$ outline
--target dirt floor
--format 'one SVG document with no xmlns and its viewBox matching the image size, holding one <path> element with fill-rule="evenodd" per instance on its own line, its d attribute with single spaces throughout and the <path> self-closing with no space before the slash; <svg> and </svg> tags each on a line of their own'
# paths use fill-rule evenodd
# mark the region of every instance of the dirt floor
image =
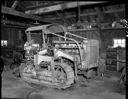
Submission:
<svg viewBox="0 0 128 99">
<path fill-rule="evenodd" d="M 120 74 L 116 72 L 108 72 L 108 70 L 104 76 L 105 77 L 98 77 L 92 80 L 93 79 L 88 80 L 84 79 L 81 77 L 79 77 L 78 84 L 76 84 L 67 89 L 63 90 L 55 89 L 51 88 L 43 87 L 39 89 L 38 90 L 29 86 L 24 82 L 20 79 L 15 78 L 12 74 L 11 71 L 7 71 L 9 72 L 4 72 L 2 75 L 2 97 L 5 98 L 16 98 L 37 99 L 124 99 L 126 98 L 125 91 L 125 86 L 121 84 L 118 83 L 119 77 Z"/>
</svg>

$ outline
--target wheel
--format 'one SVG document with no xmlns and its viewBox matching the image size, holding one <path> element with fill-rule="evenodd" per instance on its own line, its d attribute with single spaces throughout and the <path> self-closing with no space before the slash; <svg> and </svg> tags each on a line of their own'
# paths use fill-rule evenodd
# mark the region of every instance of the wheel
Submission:
<svg viewBox="0 0 128 99">
<path fill-rule="evenodd" d="M 66 63 L 55 63 L 54 67 L 55 65 L 55 78 L 59 84 L 63 86 L 64 87 L 69 86 L 74 83 L 74 77 L 75 79 L 74 74 L 74 72 L 71 66 L 70 66 Z"/>
</svg>

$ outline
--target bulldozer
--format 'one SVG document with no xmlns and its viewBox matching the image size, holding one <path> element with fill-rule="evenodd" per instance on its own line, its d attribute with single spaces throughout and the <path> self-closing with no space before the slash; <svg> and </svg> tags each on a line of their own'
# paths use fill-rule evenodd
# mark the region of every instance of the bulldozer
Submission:
<svg viewBox="0 0 128 99">
<path fill-rule="evenodd" d="M 64 89 L 69 87 L 72 85 L 77 82 L 78 78 L 81 74 L 87 78 L 90 78 L 96 75 L 96 74 L 95 68 L 99 67 L 98 66 L 99 52 L 99 41 L 95 39 L 88 39 L 84 37 L 74 34 L 68 31 L 67 28 L 62 25 L 56 24 L 46 24 L 48 25 L 43 25 L 30 27 L 26 29 L 27 38 L 27 42 L 24 45 L 24 50 L 26 51 L 25 55 L 26 59 L 25 60 L 20 66 L 20 75 L 22 80 L 28 83 L 31 83 L 36 84 L 42 86 L 55 87 L 53 88 Z M 80 39 L 81 41 L 77 40 L 79 39 L 74 39 L 73 36 Z"/>
</svg>

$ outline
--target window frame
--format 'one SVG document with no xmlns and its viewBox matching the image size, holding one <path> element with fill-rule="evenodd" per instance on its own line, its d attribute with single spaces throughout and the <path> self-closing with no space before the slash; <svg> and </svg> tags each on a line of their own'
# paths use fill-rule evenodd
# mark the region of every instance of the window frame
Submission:
<svg viewBox="0 0 128 99">
<path fill-rule="evenodd" d="M 114 48 L 119 47 L 125 48 L 126 44 L 125 46 L 125 38 L 121 39 L 113 39 L 114 44 L 113 45 Z"/>
</svg>

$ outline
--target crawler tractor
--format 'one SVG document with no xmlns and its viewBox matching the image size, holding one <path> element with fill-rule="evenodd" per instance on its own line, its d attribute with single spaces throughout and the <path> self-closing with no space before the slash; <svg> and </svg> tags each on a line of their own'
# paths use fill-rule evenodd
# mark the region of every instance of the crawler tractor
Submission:
<svg viewBox="0 0 128 99">
<path fill-rule="evenodd" d="M 89 74 L 95 73 L 94 72 L 94 68 L 98 68 L 99 50 L 99 44 L 98 40 L 93 39 L 89 39 L 70 33 L 64 26 L 56 24 L 47 24 L 49 25 L 44 25 L 32 27 L 29 27 L 26 31 L 27 37 L 27 41 L 24 46 L 24 50 L 26 50 L 26 55 L 25 53 L 26 60 L 23 64 L 22 62 L 20 68 L 20 73 L 21 77 L 25 82 L 45 86 L 57 88 L 61 89 L 62 88 L 67 88 L 69 87 L 76 82 L 77 82 L 79 73 L 80 74 L 84 74 L 83 75 L 88 78 L 93 76 Z M 73 36 L 82 40 L 82 42 L 79 41 L 75 39 L 73 39 Z"/>
</svg>

